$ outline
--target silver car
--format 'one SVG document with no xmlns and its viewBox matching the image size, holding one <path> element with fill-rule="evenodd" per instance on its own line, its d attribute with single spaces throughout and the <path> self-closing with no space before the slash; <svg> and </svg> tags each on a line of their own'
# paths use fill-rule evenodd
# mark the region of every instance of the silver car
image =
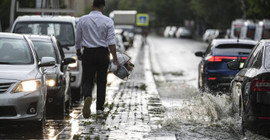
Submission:
<svg viewBox="0 0 270 140">
<path fill-rule="evenodd" d="M 32 124 L 38 128 L 43 128 L 46 117 L 46 111 L 45 107 L 46 101 L 47 89 L 45 75 L 45 71 L 43 67 L 55 65 L 55 59 L 51 57 L 44 57 L 39 61 L 37 54 L 34 48 L 32 43 L 26 36 L 17 34 L 5 33 L 0 33 L 0 121 L 19 121 L 28 122 Z"/>
</svg>

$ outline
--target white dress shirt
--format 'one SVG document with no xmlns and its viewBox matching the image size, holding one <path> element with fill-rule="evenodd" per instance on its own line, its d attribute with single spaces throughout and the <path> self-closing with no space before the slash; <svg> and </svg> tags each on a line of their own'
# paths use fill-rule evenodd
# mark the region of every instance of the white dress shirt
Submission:
<svg viewBox="0 0 270 140">
<path fill-rule="evenodd" d="M 81 49 L 83 45 L 84 46 L 88 48 L 106 47 L 110 45 L 115 45 L 115 40 L 114 25 L 113 20 L 108 17 L 104 16 L 100 11 L 92 11 L 91 13 L 80 18 L 76 28 L 76 49 Z"/>
</svg>

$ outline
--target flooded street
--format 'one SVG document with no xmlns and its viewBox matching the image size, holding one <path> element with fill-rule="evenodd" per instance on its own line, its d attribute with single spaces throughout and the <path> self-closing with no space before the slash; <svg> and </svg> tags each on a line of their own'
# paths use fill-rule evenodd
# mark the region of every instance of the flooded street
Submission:
<svg viewBox="0 0 270 140">
<path fill-rule="evenodd" d="M 229 93 L 213 95 L 209 93 L 200 93 L 197 87 L 198 71 L 198 65 L 201 58 L 194 56 L 195 51 L 205 51 L 207 44 L 191 40 L 153 37 L 149 37 L 148 41 L 150 46 L 153 71 L 159 93 L 161 97 L 161 101 L 166 110 L 165 120 L 162 123 L 163 128 L 162 129 L 163 133 L 173 133 L 176 137 L 176 139 L 183 140 L 214 140 L 227 139 L 231 140 L 248 139 L 252 140 L 255 139 L 268 139 L 262 136 L 254 134 L 248 131 L 245 136 L 241 135 L 241 123 L 239 115 L 232 112 L 232 105 Z M 166 55 L 166 58 L 162 57 Z"/>
</svg>

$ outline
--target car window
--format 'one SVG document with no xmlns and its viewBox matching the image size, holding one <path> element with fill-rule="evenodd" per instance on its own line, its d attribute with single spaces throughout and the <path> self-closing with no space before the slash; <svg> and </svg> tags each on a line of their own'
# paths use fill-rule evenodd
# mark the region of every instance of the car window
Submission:
<svg viewBox="0 0 270 140">
<path fill-rule="evenodd" d="M 58 39 L 62 46 L 74 46 L 75 44 L 75 38 L 73 25 L 71 23 L 57 22 L 18 22 L 15 26 L 13 33 L 28 34 L 47 35 L 53 35 Z"/>
<path fill-rule="evenodd" d="M 220 54 L 225 55 L 239 55 L 244 54 L 248 55 L 251 52 L 252 48 L 256 45 L 242 44 L 224 44 L 216 46 L 213 50 L 213 54 L 218 55 Z"/>
<path fill-rule="evenodd" d="M 51 57 L 55 58 L 56 62 L 58 60 L 56 56 L 56 52 L 54 48 L 52 43 L 50 42 L 34 41 L 32 41 L 37 52 L 39 59 L 41 59 L 43 57 Z"/>
<path fill-rule="evenodd" d="M 249 26 L 247 30 L 246 36 L 248 37 L 246 38 L 253 39 L 255 38 L 255 28 L 256 30 L 255 26 Z"/>
<path fill-rule="evenodd" d="M 270 29 L 268 28 L 264 28 L 263 31 L 262 35 L 262 39 L 270 39 Z"/>
<path fill-rule="evenodd" d="M 260 42 L 250 54 L 246 62 L 246 63 L 245 67 L 248 68 L 254 67 L 254 63 L 256 63 L 259 56 L 258 52 L 259 53 L 260 52 L 261 54 L 260 50 L 261 50 L 263 46 Z"/>
<path fill-rule="evenodd" d="M 265 51 L 265 56 L 264 61 L 265 59 L 264 65 L 266 69 L 270 69 L 270 46 L 266 46 Z"/>
<path fill-rule="evenodd" d="M 0 64 L 32 64 L 33 62 L 33 57 L 32 52 L 26 40 L 22 39 L 0 38 Z"/>
</svg>

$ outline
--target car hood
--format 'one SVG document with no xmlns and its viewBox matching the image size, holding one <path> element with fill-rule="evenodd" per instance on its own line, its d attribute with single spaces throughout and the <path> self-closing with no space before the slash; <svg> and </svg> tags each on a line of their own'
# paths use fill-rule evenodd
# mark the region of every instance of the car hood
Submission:
<svg viewBox="0 0 270 140">
<path fill-rule="evenodd" d="M 0 65 L 0 79 L 5 80 L 20 80 L 31 79 L 35 79 L 38 72 L 38 71 L 35 65 Z"/>
</svg>

